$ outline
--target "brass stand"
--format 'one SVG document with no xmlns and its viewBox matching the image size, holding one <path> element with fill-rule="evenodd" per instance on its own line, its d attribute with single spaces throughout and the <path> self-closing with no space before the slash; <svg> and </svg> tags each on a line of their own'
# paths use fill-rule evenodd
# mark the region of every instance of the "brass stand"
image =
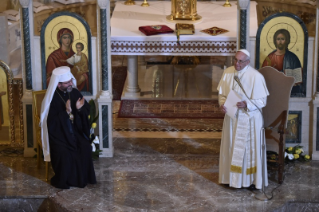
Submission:
<svg viewBox="0 0 319 212">
<path fill-rule="evenodd" d="M 169 21 L 192 21 L 192 22 L 201 20 L 202 18 L 201 16 L 197 14 L 197 0 L 171 0 L 171 15 L 169 15 L 165 18 Z"/>
<path fill-rule="evenodd" d="M 230 5 L 229 0 L 226 0 L 226 3 L 222 6 L 227 7 L 231 7 L 231 3 Z"/>
<path fill-rule="evenodd" d="M 126 5 L 135 5 L 135 4 L 134 0 L 127 0 L 127 1 L 123 3 Z"/>
<path fill-rule="evenodd" d="M 145 1 L 140 5 L 143 7 L 148 7 L 149 6 L 149 2 L 148 4 L 147 0 L 143 0 Z"/>
</svg>

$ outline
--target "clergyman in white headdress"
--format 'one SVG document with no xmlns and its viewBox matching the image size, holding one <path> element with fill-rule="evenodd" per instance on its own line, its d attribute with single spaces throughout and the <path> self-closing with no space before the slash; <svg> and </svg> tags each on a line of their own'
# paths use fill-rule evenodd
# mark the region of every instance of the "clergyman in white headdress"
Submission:
<svg viewBox="0 0 319 212">
<path fill-rule="evenodd" d="M 51 179 L 51 184 L 58 188 L 67 189 L 71 187 L 84 187 L 88 184 L 96 184 L 96 179 L 91 153 L 92 149 L 89 138 L 90 131 L 90 127 L 88 118 L 90 110 L 90 106 L 79 91 L 76 88 L 76 81 L 74 77 L 70 72 L 70 68 L 66 66 L 62 66 L 53 70 L 49 85 L 42 103 L 40 119 L 41 125 L 41 134 L 43 147 L 44 161 L 50 161 L 55 174 Z"/>
<path fill-rule="evenodd" d="M 225 113 L 222 134 L 219 165 L 219 183 L 223 184 L 227 184 L 231 187 L 238 188 L 247 187 L 261 189 L 264 176 L 265 186 L 268 185 L 266 158 L 266 152 L 264 152 L 264 160 L 262 159 L 261 149 L 262 141 L 260 134 L 263 126 L 263 118 L 261 112 L 261 108 L 265 107 L 267 102 L 267 97 L 269 94 L 264 78 L 259 72 L 250 66 L 250 54 L 246 49 L 239 49 L 236 53 L 234 60 L 234 65 L 225 70 L 217 87 L 220 110 Z M 236 113 L 230 114 L 231 108 L 224 105 L 228 97 L 234 95 L 239 97 L 235 109 Z M 264 168 L 264 175 L 262 178 L 262 167 Z M 264 167 L 262 165 L 262 161 L 264 161 Z"/>
</svg>

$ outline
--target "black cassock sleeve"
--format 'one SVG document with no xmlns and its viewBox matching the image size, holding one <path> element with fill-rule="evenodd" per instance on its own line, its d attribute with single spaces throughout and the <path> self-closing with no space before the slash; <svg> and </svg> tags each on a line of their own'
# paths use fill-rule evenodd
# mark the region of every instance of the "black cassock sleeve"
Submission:
<svg viewBox="0 0 319 212">
<path fill-rule="evenodd" d="M 89 141 L 90 126 L 88 117 L 90 113 L 90 106 L 86 100 L 84 101 L 84 105 L 78 111 L 76 108 L 76 102 L 79 98 L 83 98 L 83 97 L 79 92 L 80 96 L 76 96 L 76 99 L 74 99 L 74 106 L 72 103 L 72 109 L 74 116 L 74 127 L 77 132 L 82 136 Z"/>
<path fill-rule="evenodd" d="M 53 150 L 58 150 L 61 146 L 69 149 L 75 151 L 77 150 L 76 134 L 77 134 L 89 141 L 89 129 L 90 131 L 88 116 L 90 109 L 89 105 L 85 100 L 85 103 L 79 111 L 76 108 L 76 101 L 80 98 L 84 98 L 79 91 L 75 89 L 70 93 L 72 112 L 74 116 L 73 125 L 67 113 L 65 104 L 59 95 L 55 92 L 51 103 L 47 121 L 48 131 L 49 135 L 50 147 Z"/>
</svg>

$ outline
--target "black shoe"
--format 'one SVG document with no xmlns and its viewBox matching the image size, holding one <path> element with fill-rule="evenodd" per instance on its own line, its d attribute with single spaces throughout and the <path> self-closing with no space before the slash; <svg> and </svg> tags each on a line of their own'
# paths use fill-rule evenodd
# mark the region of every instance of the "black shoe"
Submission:
<svg viewBox="0 0 319 212">
<path fill-rule="evenodd" d="M 254 184 L 252 184 L 247 188 L 250 190 L 256 190 L 256 188 Z"/>
</svg>

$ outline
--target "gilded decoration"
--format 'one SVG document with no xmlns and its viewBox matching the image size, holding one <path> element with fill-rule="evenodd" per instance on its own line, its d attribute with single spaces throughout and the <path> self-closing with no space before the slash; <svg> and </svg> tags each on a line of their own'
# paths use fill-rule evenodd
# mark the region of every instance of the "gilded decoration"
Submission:
<svg viewBox="0 0 319 212">
<path fill-rule="evenodd" d="M 171 21 L 178 20 L 194 21 L 198 21 L 202 19 L 202 17 L 201 16 L 197 14 L 197 0 L 171 0 L 171 15 L 167 16 L 167 20 Z"/>
<path fill-rule="evenodd" d="M 305 38 L 303 30 L 300 24 L 296 21 L 289 17 L 277 17 L 269 21 L 264 27 L 260 35 L 260 40 L 265 42 L 260 43 L 259 67 L 262 67 L 263 62 L 269 53 L 274 51 L 276 49 L 275 44 L 273 41 L 273 37 L 276 31 L 280 29 L 287 29 L 290 34 L 290 43 L 288 46 L 289 51 L 293 52 L 299 59 L 302 67 L 303 67 L 304 45 L 304 40 Z"/>
<path fill-rule="evenodd" d="M 10 9 L 19 10 L 19 0 L 11 0 L 10 3 L 11 1 L 11 5 Z"/>
<path fill-rule="evenodd" d="M 315 32 L 316 12 L 316 1 L 314 0 L 302 0 L 298 1 L 294 0 L 286 0 L 279 2 L 277 0 L 259 1 L 257 0 L 257 12 L 258 24 L 260 25 L 265 19 L 266 18 L 276 13 L 283 12 L 287 12 L 292 13 L 298 16 L 305 24 L 308 30 L 309 37 L 310 36 L 315 36 Z"/>
<path fill-rule="evenodd" d="M 36 36 L 40 36 L 42 26 L 46 19 L 50 16 L 54 14 L 59 12 L 66 11 L 78 14 L 80 16 L 87 22 L 91 30 L 92 36 L 97 36 L 97 21 L 96 10 L 97 4 L 95 0 L 86 0 L 85 2 L 65 5 L 53 2 L 49 4 L 54 7 L 53 8 L 53 9 L 44 10 L 40 12 L 36 13 L 34 13 L 34 35 Z"/>
<path fill-rule="evenodd" d="M 262 23 L 258 29 L 256 39 L 256 62 L 255 64 L 257 69 L 267 66 L 270 66 L 274 68 L 288 76 L 293 76 L 295 79 L 295 83 L 292 89 L 291 94 L 292 97 L 305 97 L 306 95 L 307 74 L 308 46 L 308 34 L 306 26 L 300 18 L 294 14 L 282 12 L 281 13 L 277 13 L 266 18 Z"/>
<path fill-rule="evenodd" d="M 0 145 L 9 145 L 14 143 L 15 141 L 14 115 L 13 104 L 13 91 L 12 86 L 13 78 L 13 74 L 11 70 L 7 64 L 0 60 Z"/>
<path fill-rule="evenodd" d="M 286 143 L 301 143 L 301 120 L 302 112 L 300 111 L 289 111 L 287 124 L 286 135 Z"/>
<path fill-rule="evenodd" d="M 66 28 L 72 31 L 74 40 L 73 39 L 72 45 L 72 49 L 76 49 L 75 44 L 76 46 L 76 42 L 82 42 L 85 48 L 81 51 L 88 57 L 88 52 L 87 39 L 88 39 L 86 30 L 82 23 L 80 21 L 73 17 L 69 16 L 61 16 L 54 18 L 47 26 L 45 32 L 45 56 L 46 54 L 45 60 L 47 61 L 49 55 L 55 50 L 59 48 L 60 48 L 60 46 L 57 39 L 57 35 L 60 29 L 65 28 Z"/>
<path fill-rule="evenodd" d="M 206 33 L 210 35 L 214 36 L 225 33 L 230 32 L 227 30 L 222 28 L 216 27 L 213 27 L 206 29 L 200 31 Z"/>
<path fill-rule="evenodd" d="M 41 40 L 43 40 L 42 51 L 42 58 L 44 78 L 43 90 L 46 88 L 50 80 L 52 72 L 56 67 L 65 66 L 69 66 L 77 82 L 77 89 L 82 92 L 83 95 L 87 95 L 91 93 L 92 89 L 91 74 L 92 70 L 91 53 L 91 36 L 86 22 L 80 17 L 72 13 L 64 12 L 56 14 L 48 19 L 44 26 L 43 30 L 41 32 Z"/>
</svg>

